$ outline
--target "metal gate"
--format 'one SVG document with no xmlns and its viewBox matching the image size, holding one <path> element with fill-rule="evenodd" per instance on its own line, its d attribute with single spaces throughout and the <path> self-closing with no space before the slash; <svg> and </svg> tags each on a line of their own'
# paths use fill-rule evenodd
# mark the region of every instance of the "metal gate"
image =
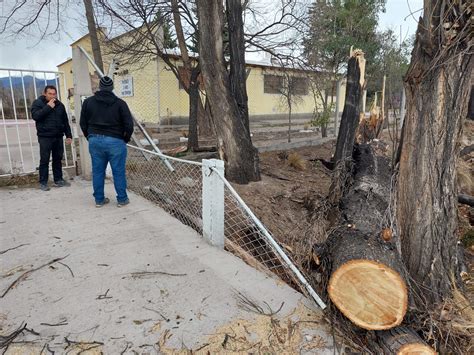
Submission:
<svg viewBox="0 0 474 355">
<path fill-rule="evenodd" d="M 0 108 L 1 112 L 0 131 L 0 176 L 20 175 L 35 172 L 39 164 L 39 147 L 36 132 L 35 123 L 31 116 L 31 105 L 34 100 L 41 95 L 45 86 L 50 85 L 56 86 L 59 100 L 65 105 L 74 137 L 76 130 L 71 121 L 71 115 L 66 88 L 66 78 L 63 72 L 22 69 L 0 68 Z M 63 167 L 74 167 L 76 163 L 76 154 L 74 144 L 68 145 L 64 145 L 64 156 Z"/>
</svg>

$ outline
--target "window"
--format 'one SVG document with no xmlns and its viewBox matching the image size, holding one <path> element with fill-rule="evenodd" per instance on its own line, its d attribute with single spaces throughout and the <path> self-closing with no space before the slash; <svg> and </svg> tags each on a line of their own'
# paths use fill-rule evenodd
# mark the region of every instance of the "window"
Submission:
<svg viewBox="0 0 474 355">
<path fill-rule="evenodd" d="M 271 75 L 265 74 L 264 77 L 264 93 L 273 94 L 280 94 L 283 88 L 283 76 Z"/>
<path fill-rule="evenodd" d="M 301 96 L 308 95 L 308 83 L 307 78 L 299 77 L 292 77 L 290 83 L 291 81 L 291 90 L 293 95 L 297 95 Z"/>
<path fill-rule="evenodd" d="M 308 82 L 307 78 L 301 77 L 289 77 L 288 79 L 284 76 L 274 75 L 264 75 L 264 93 L 273 94 L 279 94 L 283 93 L 287 91 L 286 81 L 289 79 L 290 85 L 291 94 L 295 95 L 299 95 L 303 96 L 308 94 Z"/>
</svg>

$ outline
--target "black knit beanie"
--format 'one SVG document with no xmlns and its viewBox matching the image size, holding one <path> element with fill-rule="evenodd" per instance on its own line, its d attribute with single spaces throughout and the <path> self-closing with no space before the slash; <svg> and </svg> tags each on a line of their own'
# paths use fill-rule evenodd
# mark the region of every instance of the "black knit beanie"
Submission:
<svg viewBox="0 0 474 355">
<path fill-rule="evenodd" d="M 101 78 L 99 83 L 99 87 L 101 91 L 113 91 L 114 88 L 113 81 L 110 77 L 106 76 L 105 76 Z"/>
</svg>

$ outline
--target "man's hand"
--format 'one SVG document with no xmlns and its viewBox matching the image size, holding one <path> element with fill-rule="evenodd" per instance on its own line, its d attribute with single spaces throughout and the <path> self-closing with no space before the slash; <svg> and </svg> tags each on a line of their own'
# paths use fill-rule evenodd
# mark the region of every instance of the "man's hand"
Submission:
<svg viewBox="0 0 474 355">
<path fill-rule="evenodd" d="M 67 138 L 65 141 L 66 144 L 69 145 L 72 143 L 72 139 L 71 138 Z"/>
<path fill-rule="evenodd" d="M 52 108 L 56 107 L 55 106 L 55 99 L 51 99 L 47 104 L 48 105 Z"/>
</svg>

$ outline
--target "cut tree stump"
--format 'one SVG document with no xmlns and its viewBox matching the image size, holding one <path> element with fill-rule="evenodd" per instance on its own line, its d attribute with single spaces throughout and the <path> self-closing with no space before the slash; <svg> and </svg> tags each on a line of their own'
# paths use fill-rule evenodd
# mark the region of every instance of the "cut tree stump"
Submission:
<svg viewBox="0 0 474 355">
<path fill-rule="evenodd" d="M 383 241 L 380 235 L 371 236 L 354 229 L 348 229 L 331 233 L 329 241 L 331 250 L 332 270 L 327 290 L 331 300 L 338 309 L 350 320 L 356 325 L 366 330 L 382 330 L 389 329 L 401 324 L 406 312 L 408 303 L 408 292 L 401 265 L 401 261 L 393 245 Z"/>
<path fill-rule="evenodd" d="M 412 330 L 406 327 L 398 327 L 390 330 L 377 332 L 377 338 L 378 344 L 382 349 L 384 354 L 389 355 L 395 354 L 400 355 L 436 355 L 436 352 L 428 345 Z"/>
</svg>

